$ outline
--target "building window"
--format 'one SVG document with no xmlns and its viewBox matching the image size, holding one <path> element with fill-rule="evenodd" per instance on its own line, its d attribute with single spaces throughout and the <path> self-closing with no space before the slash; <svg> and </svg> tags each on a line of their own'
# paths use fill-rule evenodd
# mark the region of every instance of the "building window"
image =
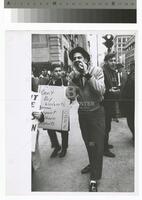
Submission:
<svg viewBox="0 0 142 200">
<path fill-rule="evenodd" d="M 121 43 L 121 38 L 118 38 L 118 43 Z"/>
<path fill-rule="evenodd" d="M 123 42 L 125 43 L 126 42 L 126 38 L 123 38 Z"/>
<path fill-rule="evenodd" d="M 44 34 L 38 35 L 40 34 L 36 34 L 32 35 L 32 47 L 35 48 L 39 48 L 48 47 L 48 36 Z"/>
<path fill-rule="evenodd" d="M 90 41 L 88 41 L 88 46 L 90 49 Z"/>
<path fill-rule="evenodd" d="M 39 35 L 34 34 L 33 36 L 32 34 L 32 43 L 36 43 L 40 41 Z"/>
</svg>

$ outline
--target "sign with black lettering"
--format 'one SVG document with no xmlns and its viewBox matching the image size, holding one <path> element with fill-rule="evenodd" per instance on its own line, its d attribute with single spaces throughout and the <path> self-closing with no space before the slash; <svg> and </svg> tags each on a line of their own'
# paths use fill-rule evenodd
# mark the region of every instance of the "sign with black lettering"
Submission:
<svg viewBox="0 0 142 200">
<path fill-rule="evenodd" d="M 32 137 L 31 139 L 32 143 L 31 148 L 32 148 L 32 152 L 34 152 L 36 147 L 36 145 L 37 132 L 39 121 L 37 119 L 36 120 L 32 114 L 31 117 L 31 122 L 32 120 L 31 125 L 31 133 Z M 31 103 L 32 113 L 35 112 L 42 112 L 40 111 L 40 107 L 41 101 L 40 94 L 36 92 L 32 92 L 31 97 Z"/>
<path fill-rule="evenodd" d="M 61 130 L 66 131 L 69 129 L 69 106 L 70 102 L 67 98 L 65 92 L 66 94 L 66 87 L 62 86 L 48 86 L 43 85 L 39 86 L 39 92 L 41 95 L 41 109 L 43 110 L 44 116 L 44 122 L 40 123 L 39 127 L 46 129 L 58 130 L 61 131 Z"/>
</svg>

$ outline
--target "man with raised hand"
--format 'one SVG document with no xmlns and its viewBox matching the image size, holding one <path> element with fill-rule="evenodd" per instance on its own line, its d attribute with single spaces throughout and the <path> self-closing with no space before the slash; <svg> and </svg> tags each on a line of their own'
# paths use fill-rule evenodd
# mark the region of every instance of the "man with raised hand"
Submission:
<svg viewBox="0 0 142 200">
<path fill-rule="evenodd" d="M 81 47 L 77 47 L 70 51 L 69 56 L 72 62 L 72 71 L 69 78 L 70 79 L 69 84 L 70 86 L 74 86 L 74 90 L 76 90 L 77 94 L 77 99 L 79 103 L 79 111 L 78 109 L 79 121 L 80 127 L 83 139 L 88 153 L 89 163 L 86 167 L 81 170 L 82 174 L 90 172 L 90 176 L 89 191 L 92 192 L 97 192 L 97 180 L 101 179 L 102 174 L 103 158 L 104 144 L 104 140 L 105 130 L 104 132 L 105 125 L 104 112 L 103 108 L 101 104 L 105 90 L 103 70 L 101 68 L 92 66 L 90 63 L 90 56 L 87 51 L 86 51 Z"/>
</svg>

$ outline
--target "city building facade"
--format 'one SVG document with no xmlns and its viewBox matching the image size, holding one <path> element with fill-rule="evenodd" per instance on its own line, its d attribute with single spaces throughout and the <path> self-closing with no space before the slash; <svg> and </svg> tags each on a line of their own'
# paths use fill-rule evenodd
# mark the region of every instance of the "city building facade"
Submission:
<svg viewBox="0 0 142 200">
<path fill-rule="evenodd" d="M 114 38 L 114 42 L 113 51 L 116 52 L 116 61 L 122 63 L 124 66 L 125 64 L 125 47 L 127 42 L 131 36 L 132 35 L 116 35 Z"/>
<path fill-rule="evenodd" d="M 128 72 L 130 71 L 130 66 L 131 64 L 135 65 L 135 35 L 131 36 L 127 41 L 125 47 L 125 67 Z"/>
<path fill-rule="evenodd" d="M 68 71 L 70 71 L 71 63 L 70 59 L 69 58 L 69 51 L 77 46 L 81 46 L 82 47 L 86 50 L 88 50 L 87 47 L 88 44 L 86 39 L 86 35 L 81 35 L 73 34 L 75 35 L 67 34 L 33 34 L 32 37 L 32 70 L 33 68 L 35 72 L 37 76 L 38 76 L 43 66 L 47 68 L 47 70 L 52 70 L 52 64 L 59 64 L 61 65 L 63 70 Z"/>
</svg>

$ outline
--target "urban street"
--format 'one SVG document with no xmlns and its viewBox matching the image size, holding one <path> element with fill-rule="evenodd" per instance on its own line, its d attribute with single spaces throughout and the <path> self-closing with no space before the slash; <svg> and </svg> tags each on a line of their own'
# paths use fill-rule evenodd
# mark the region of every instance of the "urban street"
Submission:
<svg viewBox="0 0 142 200">
<path fill-rule="evenodd" d="M 70 122 L 69 145 L 68 150 L 66 156 L 62 158 L 57 157 L 55 158 L 49 158 L 53 150 L 51 147 L 50 141 L 46 130 L 40 129 L 39 142 L 39 147 L 41 160 L 41 164 L 39 168 L 33 173 L 33 177 L 32 190 L 40 192 L 88 192 L 89 174 L 81 174 L 81 169 L 88 164 L 88 158 L 86 150 L 81 134 L 78 122 L 78 115 L 77 113 L 78 105 L 75 101 L 71 106 L 70 115 Z M 132 140 L 132 135 L 129 129 L 125 118 L 119 118 L 119 122 L 112 121 L 112 129 L 110 133 L 110 144 L 114 144 L 114 147 L 111 151 L 117 156 L 114 158 L 109 158 L 104 156 L 103 167 L 103 174 L 98 186 L 98 192 L 134 192 L 134 146 Z M 59 139 L 60 141 L 60 133 L 57 133 Z"/>
</svg>

